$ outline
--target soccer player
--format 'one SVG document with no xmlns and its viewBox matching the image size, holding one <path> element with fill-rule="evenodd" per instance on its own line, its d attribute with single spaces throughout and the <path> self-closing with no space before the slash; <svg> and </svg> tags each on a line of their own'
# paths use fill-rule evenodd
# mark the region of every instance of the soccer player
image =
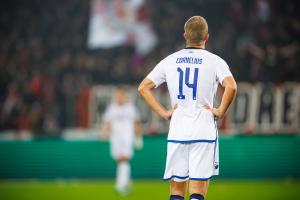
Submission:
<svg viewBox="0 0 300 200">
<path fill-rule="evenodd" d="M 143 80 L 138 89 L 139 92 L 151 108 L 159 115 L 167 120 L 171 120 L 168 134 L 167 157 L 164 180 L 170 180 L 170 200 L 184 200 L 187 183 L 189 183 L 189 192 L 191 200 L 203 200 L 208 188 L 209 180 L 213 176 L 218 174 L 219 165 L 218 160 L 218 134 L 215 120 L 223 117 L 236 94 L 237 86 L 228 66 L 225 61 L 216 55 L 204 49 L 209 36 L 208 31 L 208 26 L 206 20 L 200 16 L 193 16 L 184 24 L 184 37 L 186 41 L 186 48 L 178 51 L 168 56 L 158 63 L 148 76 Z M 168 110 L 160 104 L 153 94 L 152 89 L 157 87 L 166 81 L 171 100 L 172 109 Z M 219 84 L 225 89 L 219 106 L 215 107 L 213 104 L 217 88 Z"/>
<path fill-rule="evenodd" d="M 103 118 L 101 138 L 106 140 L 109 136 L 110 142 L 110 149 L 112 158 L 116 161 L 117 165 L 116 180 L 116 184 L 115 188 L 117 192 L 123 195 L 128 194 L 131 188 L 131 171 L 129 162 L 133 155 L 134 147 L 141 150 L 143 143 L 142 145 L 141 129 L 138 111 L 134 104 L 128 100 L 126 92 L 124 88 L 118 87 L 114 94 L 114 98 L 113 102 L 109 105 L 104 114 Z"/>
</svg>

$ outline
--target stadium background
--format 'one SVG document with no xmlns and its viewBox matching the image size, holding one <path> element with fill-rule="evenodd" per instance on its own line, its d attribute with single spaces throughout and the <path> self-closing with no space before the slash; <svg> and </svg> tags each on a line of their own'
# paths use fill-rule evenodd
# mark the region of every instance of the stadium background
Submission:
<svg viewBox="0 0 300 200">
<path fill-rule="evenodd" d="M 219 122 L 220 136 L 221 175 L 212 182 L 207 199 L 297 199 L 299 195 L 300 159 L 300 85 L 300 19 L 299 15 L 300 5 L 299 1 L 267 0 L 241 1 L 228 0 L 194 1 L 175 0 L 171 1 L 115 0 L 111 1 L 101 0 L 88 1 L 72 0 L 58 1 L 22 0 L 11 0 L 1 2 L 0 14 L 0 199 L 168 199 L 168 184 L 160 181 L 164 168 L 167 124 L 151 112 L 141 101 L 136 92 L 136 86 L 158 61 L 170 53 L 184 47 L 182 35 L 184 22 L 192 15 L 203 15 L 209 23 L 210 40 L 207 45 L 208 50 L 219 55 L 227 61 L 239 84 L 239 93 L 228 117 Z M 115 166 L 109 155 L 107 142 L 99 140 L 99 126 L 104 108 L 110 100 L 111 92 L 117 84 L 124 84 L 141 111 L 145 140 L 144 150 L 136 152 L 133 162 L 134 191 L 130 196 L 121 198 L 113 192 L 113 181 Z M 165 87 L 161 87 L 157 92 L 157 96 L 167 105 L 168 101 Z"/>
</svg>

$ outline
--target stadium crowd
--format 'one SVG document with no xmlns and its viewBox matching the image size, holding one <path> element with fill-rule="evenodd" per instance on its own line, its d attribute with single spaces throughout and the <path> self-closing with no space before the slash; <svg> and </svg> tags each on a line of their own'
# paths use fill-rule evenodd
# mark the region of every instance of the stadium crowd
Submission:
<svg viewBox="0 0 300 200">
<path fill-rule="evenodd" d="M 159 38 L 159 43 L 152 52 L 145 56 L 137 54 L 131 45 L 105 50 L 88 50 L 87 45 L 87 35 L 89 22 L 90 6 L 89 1 L 72 0 L 58 1 L 42 1 L 36 0 L 22 1 L 13 0 L 2 2 L 0 16 L 0 120 L 0 130 L 30 130 L 37 134 L 58 134 L 62 128 L 80 126 L 78 115 L 81 106 L 78 101 L 86 89 L 96 84 L 124 83 L 135 84 L 143 78 L 155 64 L 159 60 L 170 53 L 184 47 L 184 42 L 182 36 L 184 23 L 188 17 L 199 14 L 205 16 L 209 24 L 210 39 L 207 49 L 221 56 L 227 61 L 238 81 L 256 82 L 271 82 L 278 84 L 288 81 L 300 81 L 300 19 L 299 14 L 300 2 L 291 0 L 281 0 L 277 1 L 267 0 L 245 1 L 232 0 L 228 1 L 188 1 L 183 0 L 165 1 L 147 1 L 146 6 L 141 12 L 150 16 L 152 26 Z"/>
</svg>

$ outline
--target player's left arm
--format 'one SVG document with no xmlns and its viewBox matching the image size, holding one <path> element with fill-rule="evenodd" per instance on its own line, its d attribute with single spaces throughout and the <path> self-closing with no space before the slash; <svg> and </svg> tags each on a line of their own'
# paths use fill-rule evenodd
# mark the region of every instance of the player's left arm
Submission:
<svg viewBox="0 0 300 200">
<path fill-rule="evenodd" d="M 211 111 L 217 119 L 224 117 L 230 105 L 233 101 L 236 95 L 237 91 L 237 85 L 235 80 L 233 76 L 228 76 L 226 77 L 225 77 L 222 83 L 222 87 L 224 88 L 224 92 L 219 107 L 215 108 L 212 108 L 207 105 L 205 107 Z"/>
<path fill-rule="evenodd" d="M 140 94 L 144 99 L 149 106 L 150 106 L 152 110 L 158 114 L 158 115 L 167 120 L 170 120 L 172 114 L 176 108 L 171 108 L 173 109 L 168 110 L 158 102 L 153 93 L 153 89 L 155 88 L 155 85 L 153 81 L 148 78 L 145 78 L 141 83 L 138 88 L 138 90 Z"/>
</svg>

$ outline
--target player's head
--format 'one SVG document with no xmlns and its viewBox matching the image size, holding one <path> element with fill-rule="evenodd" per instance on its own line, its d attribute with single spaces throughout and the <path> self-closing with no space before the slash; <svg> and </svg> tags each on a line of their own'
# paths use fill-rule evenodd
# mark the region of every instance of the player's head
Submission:
<svg viewBox="0 0 300 200">
<path fill-rule="evenodd" d="M 204 45 L 206 41 L 207 41 L 209 36 L 208 31 L 208 25 L 205 19 L 201 16 L 193 16 L 187 20 L 184 26 L 184 37 L 186 41 L 187 44 L 198 45 Z"/>
<path fill-rule="evenodd" d="M 127 97 L 126 92 L 124 87 L 120 86 L 118 86 L 115 91 L 115 93 L 114 97 L 117 104 L 121 105 L 125 103 L 127 99 Z"/>
</svg>

